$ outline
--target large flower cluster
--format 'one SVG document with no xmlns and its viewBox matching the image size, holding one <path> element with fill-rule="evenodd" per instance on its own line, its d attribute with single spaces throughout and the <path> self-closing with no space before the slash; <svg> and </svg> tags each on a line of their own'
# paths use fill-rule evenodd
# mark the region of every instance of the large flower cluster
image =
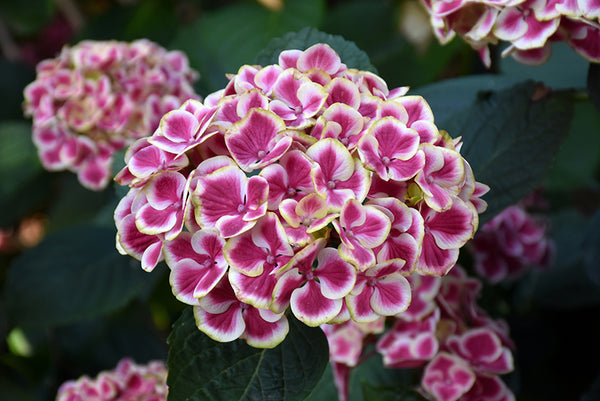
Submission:
<svg viewBox="0 0 600 401">
<path fill-rule="evenodd" d="M 529 213 L 524 203 L 520 203 L 509 207 L 482 226 L 470 243 L 470 248 L 473 254 L 475 269 L 479 275 L 493 284 L 507 280 L 514 280 L 522 275 L 531 268 L 537 268 L 544 269 L 549 267 L 553 259 L 555 246 L 548 229 L 550 224 L 541 216 L 536 216 Z"/>
<path fill-rule="evenodd" d="M 508 328 L 504 321 L 491 319 L 476 303 L 482 284 L 476 279 L 468 277 L 462 268 L 455 266 L 449 274 L 443 278 L 428 276 L 413 275 L 408 278 L 411 283 L 413 301 L 407 310 L 396 315 L 392 327 L 376 340 L 376 350 L 382 355 L 385 366 L 392 368 L 407 368 L 424 367 L 419 390 L 430 399 L 438 401 L 514 401 L 514 395 L 497 376 L 513 371 L 512 343 L 508 335 Z M 356 365 L 365 345 L 370 341 L 369 334 L 382 332 L 383 325 L 366 327 L 351 322 L 341 325 L 323 327 L 330 344 L 330 359 L 334 368 L 334 375 L 341 400 L 347 400 L 349 369 Z"/>
<path fill-rule="evenodd" d="M 491 63 L 489 45 L 501 42 L 509 42 L 508 47 L 503 51 L 502 56 L 510 55 L 520 62 L 533 65 L 544 63 L 551 56 L 551 42 L 565 41 L 581 56 L 592 62 L 600 63 L 600 9 L 596 2 L 587 0 L 570 1 L 564 0 L 422 0 L 431 15 L 431 22 L 436 36 L 441 43 L 447 43 L 457 34 L 478 51 L 484 63 L 489 67 Z"/>
<path fill-rule="evenodd" d="M 141 260 L 143 269 L 152 270 L 163 257 L 170 268 L 170 283 L 178 300 L 193 305 L 198 328 L 220 342 L 241 338 L 256 347 L 273 347 L 283 340 L 289 328 L 284 312 L 289 308 L 298 319 L 311 326 L 348 320 L 368 322 L 406 310 L 410 302 L 410 286 L 406 277 L 414 272 L 442 276 L 455 264 L 460 248 L 473 236 L 478 223 L 478 210 L 486 206 L 478 197 L 488 188 L 475 182 L 469 165 L 458 152 L 457 142 L 435 126 L 431 109 L 420 96 L 406 96 L 407 88 L 388 89 L 386 83 L 373 73 L 346 68 L 335 51 L 323 43 L 304 50 L 282 51 L 278 64 L 262 67 L 245 65 L 232 77 L 225 89 L 208 96 L 203 103 L 192 99 L 164 116 L 154 136 L 136 141 L 125 155 L 127 165 L 115 178 L 131 188 L 115 211 L 119 249 Z"/>
<path fill-rule="evenodd" d="M 55 401 L 166 401 L 168 390 L 166 382 L 167 376 L 167 370 L 163 362 L 154 361 L 142 366 L 126 358 L 120 361 L 114 370 L 101 372 L 94 379 L 84 375 L 75 381 L 66 381 L 60 387 Z"/>
<path fill-rule="evenodd" d="M 175 108 L 188 98 L 197 98 L 192 85 L 198 74 L 189 68 L 187 56 L 180 51 L 168 51 L 153 42 L 143 39 L 131 43 L 111 41 L 104 42 L 84 41 L 72 47 L 65 46 L 57 58 L 45 60 L 38 64 L 36 80 L 25 88 L 24 113 L 33 118 L 33 139 L 44 167 L 51 171 L 70 170 L 78 174 L 79 181 L 87 188 L 98 190 L 106 187 L 111 177 L 112 155 L 137 139 L 151 134 L 157 127 L 163 114 Z"/>
</svg>

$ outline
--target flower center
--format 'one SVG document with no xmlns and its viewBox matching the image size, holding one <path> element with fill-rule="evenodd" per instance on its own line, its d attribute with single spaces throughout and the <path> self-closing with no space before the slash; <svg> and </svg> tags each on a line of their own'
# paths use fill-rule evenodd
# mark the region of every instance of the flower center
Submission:
<svg viewBox="0 0 600 401">
<path fill-rule="evenodd" d="M 384 165 L 387 166 L 388 166 L 390 162 L 390 158 L 386 156 L 384 156 L 381 160 Z"/>
<path fill-rule="evenodd" d="M 287 190 L 287 194 L 290 198 L 291 197 L 295 196 L 296 192 L 297 192 L 296 189 L 290 187 L 289 186 Z"/>
<path fill-rule="evenodd" d="M 337 186 L 336 185 L 335 181 L 331 180 L 327 182 L 327 186 L 329 189 L 333 189 Z"/>
<path fill-rule="evenodd" d="M 369 286 L 374 287 L 376 283 L 376 278 L 372 277 L 368 279 L 367 284 Z"/>
<path fill-rule="evenodd" d="M 312 271 L 312 270 L 308 272 L 305 275 L 307 281 L 312 280 L 314 279 L 314 275 Z"/>
<path fill-rule="evenodd" d="M 246 205 L 242 204 L 239 204 L 237 208 L 238 212 L 240 213 L 244 213 L 246 210 Z"/>
<path fill-rule="evenodd" d="M 274 256 L 269 254 L 266 258 L 266 261 L 268 264 L 275 265 L 276 259 Z"/>
<path fill-rule="evenodd" d="M 265 157 L 266 156 L 266 152 L 263 150 L 259 150 L 257 154 L 257 157 L 259 160 Z"/>
</svg>

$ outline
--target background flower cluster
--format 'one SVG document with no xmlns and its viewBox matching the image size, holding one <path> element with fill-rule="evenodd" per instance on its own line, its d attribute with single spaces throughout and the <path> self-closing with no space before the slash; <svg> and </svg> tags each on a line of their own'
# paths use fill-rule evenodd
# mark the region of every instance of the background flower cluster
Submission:
<svg viewBox="0 0 600 401">
<path fill-rule="evenodd" d="M 479 1 L 461 0 L 457 1 L 423 0 L 431 15 L 431 24 L 438 39 L 443 43 L 447 43 L 457 34 L 479 52 L 482 61 L 490 68 L 491 62 L 489 46 L 508 41 L 508 45 L 503 49 L 502 56 L 510 55 L 520 62 L 535 65 L 545 63 L 552 54 L 552 42 L 564 41 L 583 57 L 592 62 L 600 62 L 600 51 L 597 45 L 600 35 L 600 14 L 597 3 L 590 1 L 542 0 L 512 1 Z"/>
<path fill-rule="evenodd" d="M 113 41 L 84 41 L 72 47 L 64 47 L 57 57 L 44 60 L 38 64 L 36 80 L 25 88 L 24 114 L 33 118 L 33 139 L 44 167 L 52 171 L 70 170 L 76 173 L 83 186 L 97 190 L 105 188 L 113 176 L 113 154 L 156 129 L 161 115 L 174 108 L 181 102 L 190 98 L 197 98 L 192 85 L 199 75 L 190 68 L 185 54 L 177 51 L 169 51 L 148 40 L 141 39 L 130 43 Z"/>
</svg>

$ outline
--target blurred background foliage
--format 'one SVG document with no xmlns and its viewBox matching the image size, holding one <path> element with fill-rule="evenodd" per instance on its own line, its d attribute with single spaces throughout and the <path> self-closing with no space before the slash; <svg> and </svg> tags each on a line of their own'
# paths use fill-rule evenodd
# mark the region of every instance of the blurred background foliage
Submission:
<svg viewBox="0 0 600 401">
<path fill-rule="evenodd" d="M 0 3 L 0 289 L 0 400 L 52 400 L 61 382 L 114 367 L 124 355 L 141 362 L 167 357 L 167 336 L 184 307 L 170 293 L 167 267 L 161 264 L 152 275 L 142 272 L 138 262 L 115 252 L 112 212 L 126 189 L 114 185 L 97 194 L 81 187 L 72 173 L 48 173 L 42 168 L 30 138 L 31 124 L 22 114 L 23 88 L 35 78 L 35 63 L 56 55 L 64 44 L 74 44 L 82 40 L 131 40 L 146 37 L 169 49 L 183 50 L 201 76 L 195 88 L 202 97 L 225 86 L 228 73 L 236 73 L 240 65 L 256 63 L 261 52 L 273 39 L 309 26 L 353 42 L 368 55 L 372 65 L 390 87 L 409 86 L 430 101 L 440 129 L 452 124 L 452 116 L 459 112 L 466 116 L 478 110 L 469 108 L 483 91 L 496 91 L 530 78 L 554 89 L 574 90 L 574 116 L 553 164 L 542 180 L 558 251 L 555 265 L 547 272 L 533 272 L 517 282 L 485 288 L 483 302 L 491 314 L 508 319 L 516 345 L 516 371 L 506 379 L 519 400 L 600 400 L 600 286 L 600 192 L 599 181 L 600 139 L 600 114 L 585 92 L 588 64 L 566 46 L 554 46 L 554 56 L 542 67 L 528 67 L 497 56 L 501 49 L 493 49 L 493 68 L 487 71 L 473 50 L 458 38 L 442 48 L 433 37 L 427 16 L 418 0 L 222 0 L 6 0 Z M 410 380 L 403 372 L 385 372 L 372 360 L 353 373 L 352 395 L 358 399 L 414 399 L 396 390 L 395 383 Z M 331 400 L 333 388 L 329 371 L 310 399 Z M 77 277 L 72 276 L 73 266 L 78 266 Z"/>
</svg>

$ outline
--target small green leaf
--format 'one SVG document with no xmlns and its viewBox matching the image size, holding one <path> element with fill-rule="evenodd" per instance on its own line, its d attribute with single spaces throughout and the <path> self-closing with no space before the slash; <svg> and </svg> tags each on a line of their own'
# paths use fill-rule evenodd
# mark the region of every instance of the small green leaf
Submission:
<svg viewBox="0 0 600 401">
<path fill-rule="evenodd" d="M 74 322 L 84 318 L 100 316 L 120 308 L 153 285 L 158 274 L 148 274 L 141 269 L 139 262 L 129 257 L 120 255 L 115 248 L 115 229 L 91 226 L 76 226 L 51 234 L 37 246 L 19 255 L 10 266 L 4 290 L 4 300 L 11 323 L 27 327 L 54 326 Z"/>
<path fill-rule="evenodd" d="M 554 92 L 544 95 L 533 94 L 539 89 L 534 82 L 526 82 L 495 92 L 481 92 L 472 106 L 455 113 L 446 120 L 446 125 L 440 128 L 447 129 L 452 137 L 462 137 L 464 143 L 461 152 L 473 169 L 476 180 L 489 185 L 491 189 L 484 197 L 488 204 L 488 210 L 482 214 L 480 224 L 483 224 L 508 206 L 517 202 L 527 195 L 539 185 L 552 164 L 561 142 L 568 132 L 573 113 L 572 92 Z"/>
<path fill-rule="evenodd" d="M 288 33 L 282 37 L 273 39 L 264 50 L 259 53 L 255 61 L 258 64 L 263 65 L 277 64 L 279 55 L 283 50 L 292 49 L 304 50 L 317 43 L 327 43 L 338 53 L 342 61 L 350 68 L 355 68 L 361 70 L 376 72 L 376 68 L 371 64 L 366 53 L 361 50 L 352 42 L 346 40 L 340 36 L 328 34 L 320 31 L 314 28 L 307 27 L 297 32 L 292 32 Z"/>
<path fill-rule="evenodd" d="M 328 345 L 323 332 L 318 328 L 311 328 L 290 317 L 290 331 L 284 341 L 274 349 L 259 349 L 251 347 L 241 340 L 228 343 L 215 342 L 197 329 L 191 307 L 187 308 L 176 323 L 168 341 L 170 348 L 168 360 L 169 401 L 232 400 L 303 400 L 309 394 L 319 381 L 328 362 Z"/>
</svg>

